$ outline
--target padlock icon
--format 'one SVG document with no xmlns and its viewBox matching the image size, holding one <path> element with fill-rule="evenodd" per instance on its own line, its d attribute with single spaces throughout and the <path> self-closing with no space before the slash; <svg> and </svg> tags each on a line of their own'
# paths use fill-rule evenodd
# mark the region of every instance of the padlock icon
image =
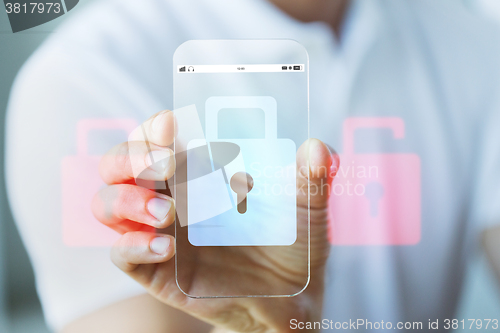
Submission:
<svg viewBox="0 0 500 333">
<path fill-rule="evenodd" d="M 277 137 L 277 104 L 275 98 L 268 96 L 218 96 L 207 99 L 205 106 L 205 140 L 192 140 L 188 143 L 187 156 L 187 202 L 188 238 L 191 244 L 197 246 L 267 246 L 290 245 L 295 242 L 297 234 L 296 179 L 296 144 L 290 139 Z M 219 111 L 224 109 L 261 110 L 264 114 L 264 138 L 219 139 Z M 208 164 L 194 154 L 195 149 L 204 146 L 208 147 L 213 171 L 206 176 L 196 177 L 196 174 L 207 174 L 199 171 L 200 165 Z M 218 166 L 216 161 L 225 160 L 226 156 L 217 158 L 224 150 L 214 148 L 223 143 L 231 143 L 240 148 L 237 157 Z M 252 131 L 251 125 L 243 124 L 241 131 Z M 242 179 L 248 181 L 249 186 L 240 184 Z M 224 126 L 239 126 L 236 124 L 224 124 Z"/>
<path fill-rule="evenodd" d="M 77 125 L 77 155 L 64 157 L 61 164 L 62 206 L 62 230 L 63 240 L 66 245 L 79 247 L 84 246 L 111 246 L 121 236 L 117 232 L 101 224 L 92 214 L 91 205 L 94 195 L 105 185 L 99 174 L 98 167 L 102 156 L 88 154 L 88 134 L 93 130 L 123 130 L 127 135 L 137 127 L 137 122 L 133 119 L 81 119 Z"/>
<path fill-rule="evenodd" d="M 337 245 L 415 245 L 421 240 L 421 165 L 419 156 L 415 154 L 392 153 L 388 154 L 355 154 L 354 149 L 354 133 L 357 128 L 389 128 L 393 131 L 395 139 L 404 139 L 404 121 L 400 118 L 354 118 L 346 119 L 343 126 L 343 152 L 340 156 L 340 165 L 330 190 L 329 213 L 330 226 L 329 231 L 329 237 L 332 244 Z"/>
</svg>

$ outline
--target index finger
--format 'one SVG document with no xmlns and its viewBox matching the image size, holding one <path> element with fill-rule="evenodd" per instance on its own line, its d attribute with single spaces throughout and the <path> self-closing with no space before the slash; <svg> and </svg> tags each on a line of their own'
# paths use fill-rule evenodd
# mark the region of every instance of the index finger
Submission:
<svg viewBox="0 0 500 333">
<path fill-rule="evenodd" d="M 175 135 L 175 122 L 174 113 L 168 109 L 155 114 L 130 133 L 128 140 L 128 152 L 132 170 L 133 178 L 137 179 L 145 169 L 142 157 L 146 152 L 151 155 L 150 157 L 153 161 L 152 148 L 153 146 L 166 147 L 173 143 Z"/>
<path fill-rule="evenodd" d="M 155 114 L 135 129 L 132 132 L 129 136 L 128 141 L 136 141 L 149 142 L 159 146 L 167 147 L 173 143 L 175 135 L 175 122 L 174 113 L 168 109 Z"/>
</svg>

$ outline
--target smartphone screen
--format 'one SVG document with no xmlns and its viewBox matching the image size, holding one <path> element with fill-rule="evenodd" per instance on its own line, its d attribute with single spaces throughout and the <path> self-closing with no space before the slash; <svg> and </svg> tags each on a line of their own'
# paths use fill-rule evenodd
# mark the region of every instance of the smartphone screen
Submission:
<svg viewBox="0 0 500 333">
<path fill-rule="evenodd" d="M 184 292 L 192 297 L 287 296 L 300 292 L 307 284 L 309 277 L 309 219 L 303 215 L 310 207 L 297 207 L 297 174 L 296 151 L 309 137 L 308 76 L 308 59 L 306 50 L 297 42 L 290 40 L 205 40 L 187 42 L 179 46 L 174 56 L 174 111 L 176 119 L 176 137 L 174 146 L 177 167 L 176 174 L 170 183 L 176 203 L 177 216 L 176 227 L 177 256 L 176 261 L 177 283 Z M 250 260 L 265 260 L 275 266 L 286 259 L 300 261 L 300 284 L 277 286 L 245 283 L 245 279 L 250 278 L 237 268 L 240 264 Z M 193 279 L 200 278 L 200 269 L 206 274 L 207 283 L 219 283 L 216 288 L 190 290 Z M 308 195 L 309 188 L 301 188 Z M 294 251 L 304 247 L 307 251 Z M 296 252 L 296 257 L 286 256 Z"/>
</svg>

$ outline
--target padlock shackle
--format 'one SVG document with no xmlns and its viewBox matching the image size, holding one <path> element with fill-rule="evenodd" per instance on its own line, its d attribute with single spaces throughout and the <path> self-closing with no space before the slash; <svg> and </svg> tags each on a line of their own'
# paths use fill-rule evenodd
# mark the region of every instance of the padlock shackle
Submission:
<svg viewBox="0 0 500 333">
<path fill-rule="evenodd" d="M 221 109 L 230 108 L 246 109 L 251 108 L 256 108 L 264 110 L 265 120 L 265 139 L 277 139 L 277 102 L 273 97 L 269 96 L 215 96 L 207 99 L 205 106 L 205 122 L 206 126 L 205 131 L 206 140 L 210 141 L 218 139 L 218 114 Z"/>
<path fill-rule="evenodd" d="M 116 119 L 112 118 L 108 119 L 90 118 L 78 120 L 77 127 L 77 155 L 84 156 L 88 155 L 88 135 L 91 130 L 97 130 L 106 129 L 113 130 L 118 129 L 123 130 L 129 135 L 137 126 L 137 120 L 130 118 L 120 118 Z"/>
<path fill-rule="evenodd" d="M 403 139 L 405 132 L 405 127 L 403 119 L 396 117 L 381 117 L 377 118 L 363 117 L 353 117 L 345 119 L 343 126 L 343 154 L 354 155 L 354 133 L 356 129 L 363 128 L 388 128 L 392 129 L 395 139 Z"/>
</svg>

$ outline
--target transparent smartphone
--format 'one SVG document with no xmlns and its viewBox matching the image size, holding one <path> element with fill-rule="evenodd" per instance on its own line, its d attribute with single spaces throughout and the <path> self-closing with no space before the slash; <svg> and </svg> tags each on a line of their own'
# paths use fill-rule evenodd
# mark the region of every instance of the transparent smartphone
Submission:
<svg viewBox="0 0 500 333">
<path fill-rule="evenodd" d="M 176 137 L 174 145 L 177 167 L 175 176 L 169 184 L 176 203 L 176 278 L 179 288 L 189 296 L 198 298 L 213 297 L 291 296 L 301 292 L 309 282 L 309 195 L 307 187 L 300 190 L 307 200 L 297 201 L 297 178 L 296 151 L 309 136 L 308 88 L 308 57 L 305 48 L 293 40 L 193 40 L 180 45 L 174 55 L 174 105 L 176 121 Z"/>
</svg>

